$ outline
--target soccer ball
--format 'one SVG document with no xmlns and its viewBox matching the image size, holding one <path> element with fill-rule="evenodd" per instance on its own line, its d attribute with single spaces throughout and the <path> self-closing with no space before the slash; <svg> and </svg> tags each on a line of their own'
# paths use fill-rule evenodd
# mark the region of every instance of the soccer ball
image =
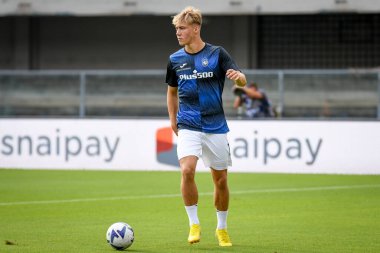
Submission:
<svg viewBox="0 0 380 253">
<path fill-rule="evenodd" d="M 134 240 L 134 232 L 131 226 L 126 223 L 122 222 L 118 222 L 113 224 L 108 228 L 106 235 L 107 242 L 114 248 L 117 250 L 123 250 L 131 246 Z"/>
</svg>

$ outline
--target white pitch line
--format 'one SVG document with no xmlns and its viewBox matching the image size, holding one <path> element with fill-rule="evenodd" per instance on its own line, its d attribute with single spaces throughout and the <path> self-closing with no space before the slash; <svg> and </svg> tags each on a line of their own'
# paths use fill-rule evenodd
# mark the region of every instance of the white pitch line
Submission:
<svg viewBox="0 0 380 253">
<path fill-rule="evenodd" d="M 47 204 L 75 203 L 82 202 L 110 201 L 117 200 L 147 199 L 164 198 L 172 198 L 181 197 L 181 194 L 158 194 L 156 195 L 128 196 L 96 198 L 69 199 L 63 200 L 52 200 L 30 201 L 8 202 L 0 202 L 0 206 L 30 205 Z M 267 193 L 290 192 L 318 191 L 335 190 L 355 189 L 368 188 L 379 188 L 380 185 L 345 185 L 341 186 L 324 186 L 316 187 L 294 188 L 281 188 L 261 189 L 257 189 L 241 191 L 231 191 L 231 195 L 255 194 L 256 193 Z M 206 196 L 213 195 L 213 192 L 206 192 L 198 194 L 201 196 Z"/>
</svg>

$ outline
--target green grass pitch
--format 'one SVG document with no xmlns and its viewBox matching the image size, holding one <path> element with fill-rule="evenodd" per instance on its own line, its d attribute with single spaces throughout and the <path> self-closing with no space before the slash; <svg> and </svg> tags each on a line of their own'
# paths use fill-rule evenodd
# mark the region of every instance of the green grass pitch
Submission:
<svg viewBox="0 0 380 253">
<path fill-rule="evenodd" d="M 161 252 L 201 252 L 298 253 L 340 253 L 380 253 L 380 176 L 268 174 L 229 173 L 229 182 L 231 195 L 228 228 L 233 244 L 232 248 L 220 248 L 214 236 L 216 220 L 212 194 L 213 188 L 210 173 L 197 173 L 196 178 L 200 194 L 199 213 L 202 229 L 202 236 L 200 244 L 192 245 L 187 244 L 188 223 L 179 190 L 180 172 L 153 172 L 79 171 L 11 170 L 2 169 L 0 175 L 0 252 L 33 252 L 37 253 L 50 252 L 90 253 L 103 252 L 117 252 L 106 243 L 105 235 L 107 229 L 113 222 L 122 221 L 129 223 L 135 229 L 135 242 L 126 252 L 142 252 L 146 253 Z"/>
</svg>

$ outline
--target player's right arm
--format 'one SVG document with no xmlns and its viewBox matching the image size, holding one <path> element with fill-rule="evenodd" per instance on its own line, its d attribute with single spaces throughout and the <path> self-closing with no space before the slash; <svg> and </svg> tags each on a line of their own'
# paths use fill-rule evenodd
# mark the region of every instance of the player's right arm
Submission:
<svg viewBox="0 0 380 253">
<path fill-rule="evenodd" d="M 177 118 L 176 120 L 178 109 L 178 87 L 173 87 L 169 85 L 168 84 L 167 97 L 167 105 L 168 109 L 169 117 L 171 124 L 172 129 L 175 134 L 178 135 Z"/>
</svg>

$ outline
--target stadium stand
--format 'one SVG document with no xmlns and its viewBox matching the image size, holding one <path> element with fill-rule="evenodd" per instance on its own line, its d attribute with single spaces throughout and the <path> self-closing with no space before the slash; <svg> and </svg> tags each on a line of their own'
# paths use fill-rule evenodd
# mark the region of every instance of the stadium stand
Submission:
<svg viewBox="0 0 380 253">
<path fill-rule="evenodd" d="M 164 78 L 168 55 L 179 48 L 170 23 L 170 16 L 185 5 L 187 1 L 176 1 L 154 6 L 156 1 L 138 1 L 134 2 L 116 1 L 106 4 L 100 0 L 86 8 L 80 7 L 88 1 L 66 1 L 66 5 L 59 5 L 57 0 L 44 5 L 40 0 L 35 0 L 26 5 L 19 1 L 1 2 L 0 21 L 0 99 L 0 115 L 4 117 L 27 116 L 166 116 L 166 88 Z M 380 3 L 369 4 L 358 1 L 338 1 L 328 6 L 319 1 L 310 1 L 307 6 L 297 5 L 289 0 L 279 9 L 274 1 L 266 1 L 260 5 L 253 1 L 243 0 L 234 2 L 221 0 L 216 10 L 211 1 L 204 1 L 202 8 L 205 15 L 203 30 L 204 39 L 210 43 L 223 45 L 237 60 L 240 67 L 248 72 L 248 79 L 256 81 L 268 92 L 270 98 L 283 117 L 342 117 L 371 118 L 379 117 L 380 63 Z M 226 114 L 233 118 L 236 113 L 232 107 L 233 95 L 227 83 L 224 94 Z M 118 4 L 124 4 L 118 13 L 113 10 Z"/>
</svg>

